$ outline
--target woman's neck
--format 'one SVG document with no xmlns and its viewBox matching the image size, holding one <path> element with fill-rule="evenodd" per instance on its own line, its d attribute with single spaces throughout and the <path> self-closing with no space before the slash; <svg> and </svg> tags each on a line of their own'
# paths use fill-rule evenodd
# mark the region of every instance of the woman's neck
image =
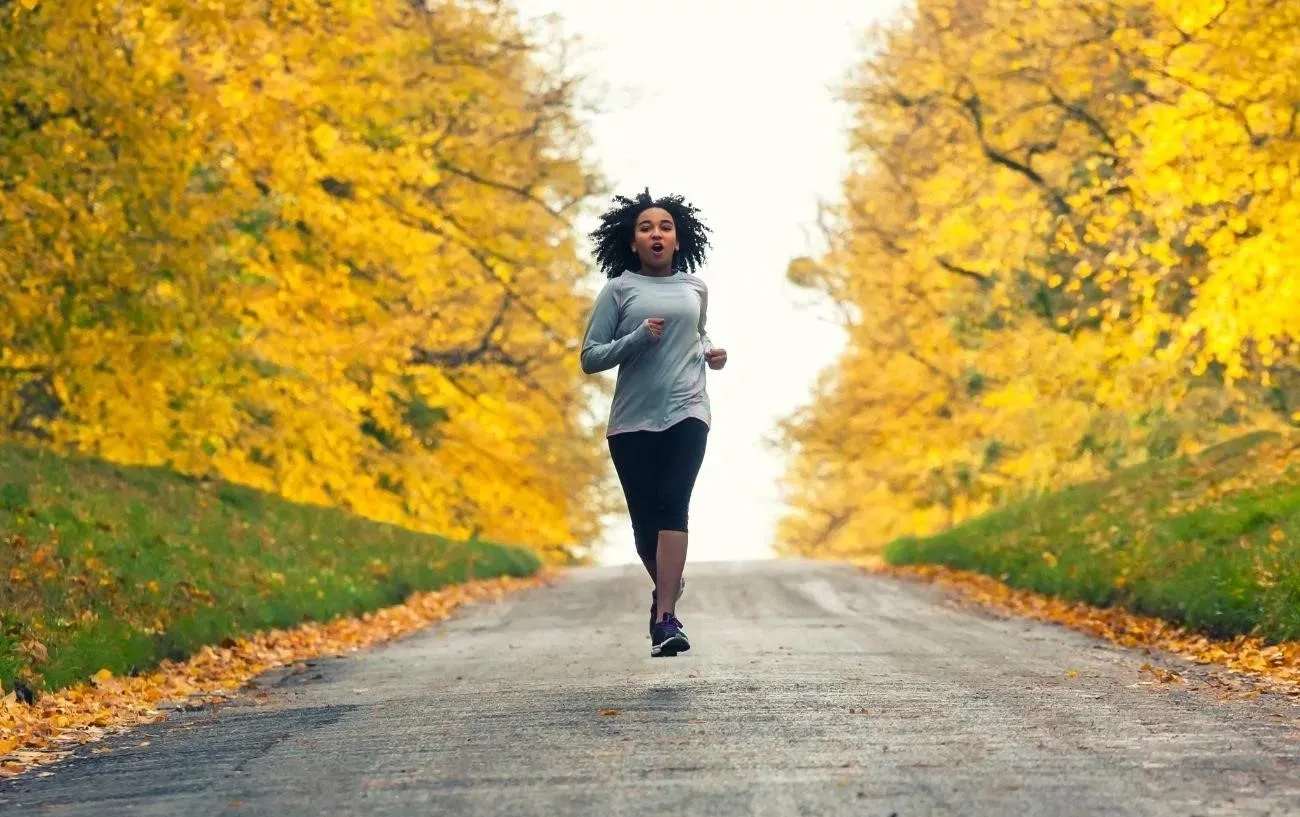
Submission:
<svg viewBox="0 0 1300 817">
<path fill-rule="evenodd" d="M 674 271 L 671 266 L 660 268 L 653 268 L 643 263 L 640 273 L 647 276 L 656 277 L 668 277 L 672 275 Z"/>
</svg>

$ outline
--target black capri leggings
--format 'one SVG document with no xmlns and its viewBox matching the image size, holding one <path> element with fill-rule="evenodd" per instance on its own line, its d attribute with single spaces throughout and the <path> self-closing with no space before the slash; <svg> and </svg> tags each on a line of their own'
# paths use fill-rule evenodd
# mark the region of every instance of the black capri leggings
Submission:
<svg viewBox="0 0 1300 817">
<path fill-rule="evenodd" d="M 611 456 L 623 490 L 632 524 L 637 551 L 642 561 L 653 574 L 657 551 L 658 532 L 662 530 L 686 532 L 691 494 L 704 457 L 709 426 L 697 418 L 688 418 L 662 431 L 639 431 L 616 434 L 607 438 Z"/>
</svg>

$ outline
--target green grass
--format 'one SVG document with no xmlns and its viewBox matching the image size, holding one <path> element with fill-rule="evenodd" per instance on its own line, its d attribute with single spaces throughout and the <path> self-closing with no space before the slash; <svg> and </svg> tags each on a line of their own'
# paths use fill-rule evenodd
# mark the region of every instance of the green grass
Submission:
<svg viewBox="0 0 1300 817">
<path fill-rule="evenodd" d="M 97 461 L 65 458 L 40 450 L 0 444 L 0 684 L 11 690 L 16 676 L 30 676 L 35 685 L 57 689 L 106 668 L 117 674 L 135 673 L 238 634 L 367 611 L 401 601 L 413 591 L 433 589 L 470 579 L 534 574 L 541 564 L 531 551 L 481 542 L 457 542 L 359 518 L 337 510 L 301 505 L 232 484 L 199 482 L 162 469 L 121 467 Z"/>
<path fill-rule="evenodd" d="M 1268 433 L 1238 439 L 1191 457 L 1156 462 L 1118 473 L 1114 478 L 1082 485 L 1008 506 L 933 537 L 899 539 L 886 547 L 884 557 L 892 564 L 941 564 L 992 575 L 1012 586 L 1103 606 L 1115 606 L 1173 621 L 1213 636 L 1257 635 L 1273 642 L 1300 638 L 1300 469 L 1269 469 L 1292 443 Z"/>
</svg>

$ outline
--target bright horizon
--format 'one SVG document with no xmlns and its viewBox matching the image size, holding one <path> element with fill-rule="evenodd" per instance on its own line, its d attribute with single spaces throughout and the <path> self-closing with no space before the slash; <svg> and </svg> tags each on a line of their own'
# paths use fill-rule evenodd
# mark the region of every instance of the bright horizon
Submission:
<svg viewBox="0 0 1300 817">
<path fill-rule="evenodd" d="M 581 96 L 609 88 L 598 114 L 585 116 L 593 146 L 590 155 L 617 193 L 631 195 L 648 186 L 653 194 L 680 193 L 699 207 L 712 230 L 713 251 L 703 272 L 710 289 L 709 334 L 730 356 L 726 370 L 708 373 L 714 419 L 708 449 L 691 506 L 690 561 L 772 558 L 776 524 L 783 513 L 779 483 L 786 465 L 783 455 L 765 446 L 778 421 L 809 401 L 818 374 L 837 360 L 844 339 L 823 298 L 789 285 L 784 273 L 791 258 L 817 252 L 822 245 L 816 222 L 819 201 L 836 201 L 847 165 L 848 109 L 834 99 L 836 90 L 862 56 L 866 27 L 897 12 L 896 0 L 826 0 L 814 3 L 769 3 L 762 14 L 740 0 L 664 0 L 648 7 L 607 0 L 514 0 L 526 21 L 556 13 L 564 35 L 582 40 L 568 67 L 588 80 Z M 622 514 L 609 520 L 598 546 L 601 564 L 636 562 L 629 524 Z M 609 406 L 603 400 L 593 409 L 603 421 Z"/>
</svg>

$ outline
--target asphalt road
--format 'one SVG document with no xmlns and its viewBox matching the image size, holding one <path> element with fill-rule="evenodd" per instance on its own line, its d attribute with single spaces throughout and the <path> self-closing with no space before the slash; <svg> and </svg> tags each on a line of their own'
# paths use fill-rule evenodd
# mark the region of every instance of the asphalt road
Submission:
<svg viewBox="0 0 1300 817">
<path fill-rule="evenodd" d="M 319 662 L 306 672 L 269 674 L 254 691 L 216 713 L 191 712 L 111 741 L 112 752 L 67 761 L 46 778 L 25 777 L 0 787 L 0 814 L 107 815 L 561 815 L 700 815 L 999 815 L 1300 815 L 1300 710 L 1270 695 L 1253 701 L 1222 701 L 1202 690 L 1141 684 L 1146 656 L 1109 647 L 1057 627 L 971 612 L 931 588 L 879 579 L 839 565 L 776 563 L 690 565 L 689 590 L 679 611 L 695 649 L 675 659 L 651 659 L 645 629 L 648 583 L 632 568 L 577 571 L 557 584 L 468 609 L 454 621 L 365 655 Z"/>
</svg>

